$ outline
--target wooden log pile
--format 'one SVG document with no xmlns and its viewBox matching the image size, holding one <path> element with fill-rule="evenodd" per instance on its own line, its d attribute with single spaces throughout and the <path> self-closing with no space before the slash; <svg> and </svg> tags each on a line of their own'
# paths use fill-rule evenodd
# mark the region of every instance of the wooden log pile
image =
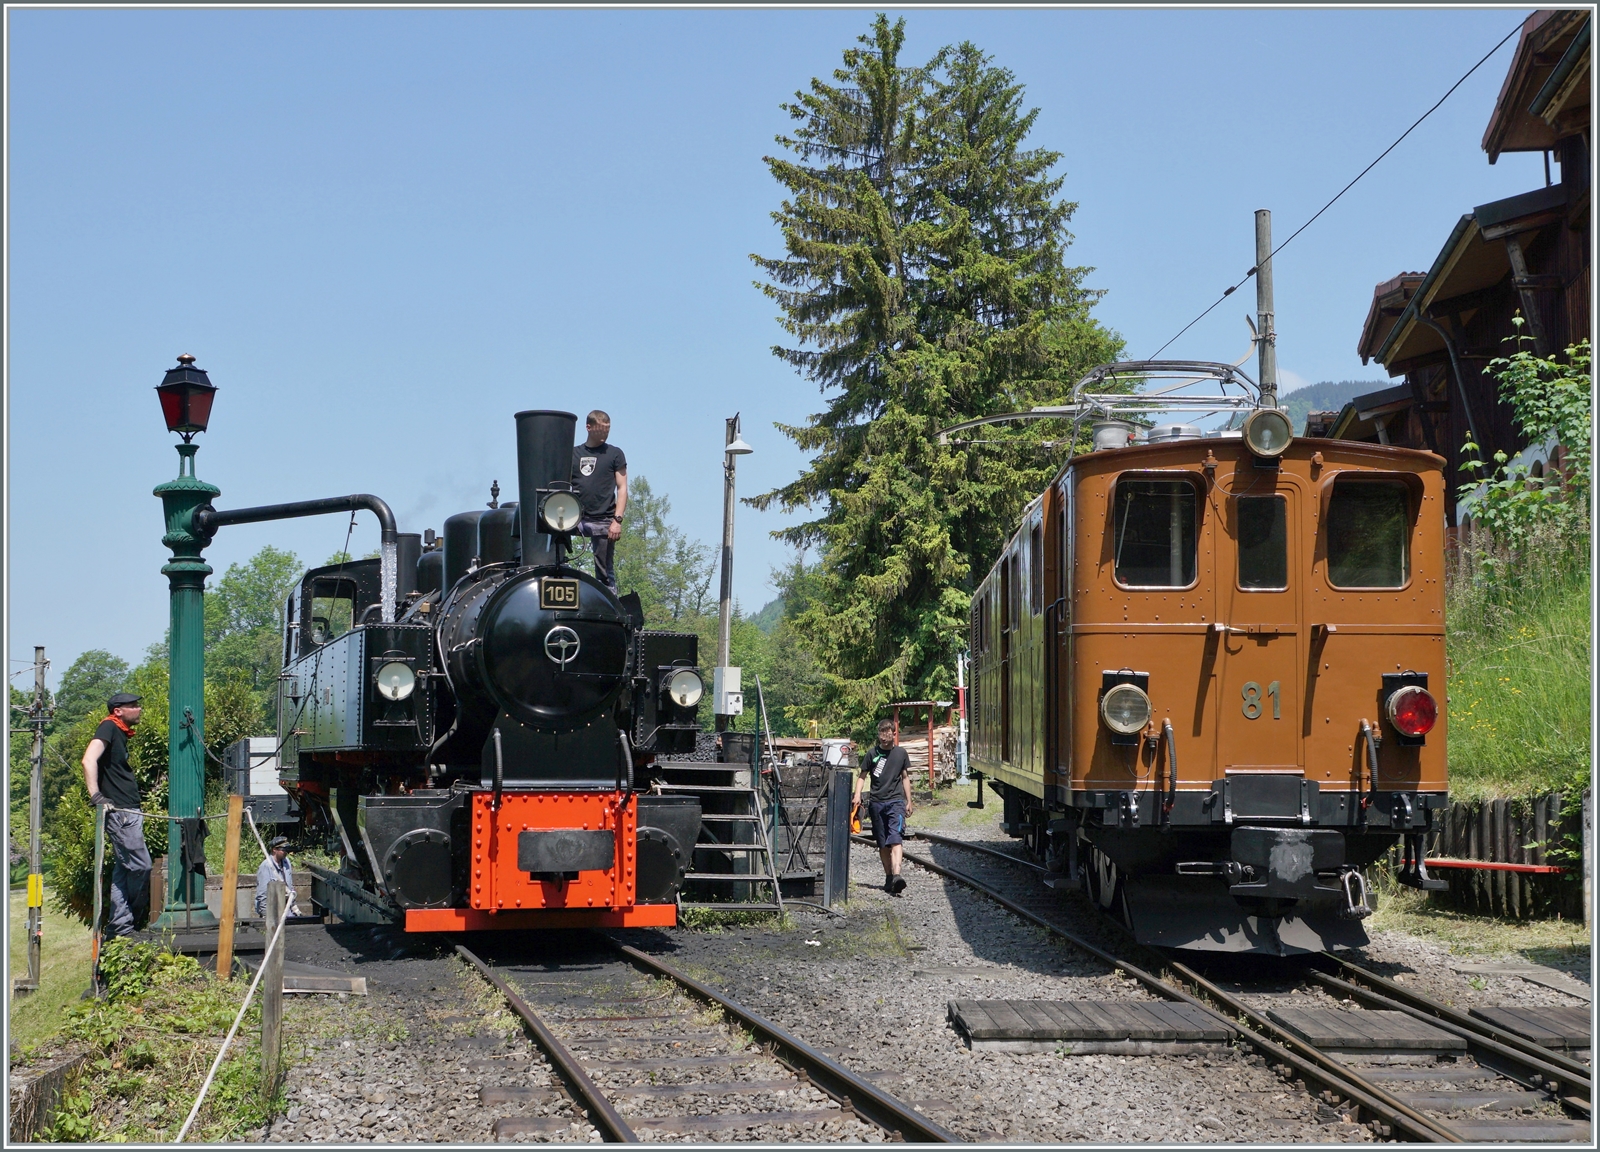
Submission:
<svg viewBox="0 0 1600 1152">
<path fill-rule="evenodd" d="M 934 755 L 934 777 L 936 786 L 947 786 L 956 780 L 958 772 L 956 755 L 957 731 L 954 725 L 935 727 L 933 735 Z M 900 744 L 907 752 L 914 788 L 926 788 L 928 781 L 928 740 L 926 727 L 902 725 Z"/>
</svg>

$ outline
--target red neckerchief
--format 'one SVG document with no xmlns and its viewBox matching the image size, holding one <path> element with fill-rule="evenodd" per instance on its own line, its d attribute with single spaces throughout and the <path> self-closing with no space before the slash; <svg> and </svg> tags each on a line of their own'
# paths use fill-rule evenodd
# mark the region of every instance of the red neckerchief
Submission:
<svg viewBox="0 0 1600 1152">
<path fill-rule="evenodd" d="M 131 736 L 133 733 L 133 729 L 123 722 L 121 718 L 114 713 L 108 715 L 108 719 L 124 732 L 125 735 Z"/>
</svg>

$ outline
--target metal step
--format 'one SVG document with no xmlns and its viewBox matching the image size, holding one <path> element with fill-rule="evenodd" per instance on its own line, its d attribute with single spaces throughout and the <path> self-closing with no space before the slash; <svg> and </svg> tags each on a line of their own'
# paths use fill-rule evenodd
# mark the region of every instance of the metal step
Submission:
<svg viewBox="0 0 1600 1152">
<path fill-rule="evenodd" d="M 750 771 L 750 766 L 746 763 L 735 764 L 698 762 L 686 763 L 662 763 L 658 761 L 656 765 L 664 771 L 673 772 L 721 772 Z"/>
<path fill-rule="evenodd" d="M 660 787 L 662 791 L 739 793 L 755 795 L 755 788 L 747 786 L 724 786 L 662 783 Z"/>
<path fill-rule="evenodd" d="M 744 874 L 702 873 L 690 872 L 684 874 L 683 879 L 687 881 L 746 882 L 772 882 L 775 878 L 766 874 Z"/>
<path fill-rule="evenodd" d="M 693 851 L 715 851 L 722 852 L 735 851 L 758 852 L 764 853 L 768 850 L 765 845 L 755 844 L 725 844 L 700 842 L 693 846 Z"/>
<path fill-rule="evenodd" d="M 782 912 L 781 907 L 774 903 L 718 903 L 680 902 L 679 909 L 708 910 L 734 912 L 763 911 Z"/>
<path fill-rule="evenodd" d="M 734 814 L 702 813 L 702 822 L 714 820 L 723 821 L 741 821 L 754 822 L 763 818 L 757 814 Z"/>
</svg>

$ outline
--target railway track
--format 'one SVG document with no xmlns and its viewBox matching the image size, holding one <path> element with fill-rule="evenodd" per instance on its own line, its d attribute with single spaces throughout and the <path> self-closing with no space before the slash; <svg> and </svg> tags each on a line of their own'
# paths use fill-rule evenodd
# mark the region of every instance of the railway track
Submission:
<svg viewBox="0 0 1600 1152">
<path fill-rule="evenodd" d="M 655 957 L 599 936 L 580 960 L 490 963 L 459 944 L 455 950 L 491 984 L 528 1027 L 563 1091 L 531 1085 L 509 1065 L 514 1083 L 482 1085 L 482 1104 L 525 1103 L 536 1110 L 494 1121 L 495 1139 L 571 1138 L 575 1123 L 585 1140 L 589 1128 L 607 1142 L 625 1143 L 691 1137 L 721 1141 L 828 1141 L 899 1140 L 927 1143 L 958 1142 L 958 1138 L 908 1104 L 883 1091 L 799 1038 Z"/>
<path fill-rule="evenodd" d="M 1242 983 L 1229 990 L 1193 967 L 1132 944 L 1140 964 L 1096 944 L 1064 926 L 1059 896 L 1032 883 L 1033 878 L 1052 873 L 1012 854 L 949 837 L 918 832 L 916 838 L 1006 862 L 1012 875 L 1004 888 L 907 850 L 906 858 L 921 867 L 964 884 L 1136 980 L 1159 999 L 1195 1006 L 1230 1028 L 1239 1041 L 1254 1049 L 1285 1079 L 1315 1096 L 1324 1109 L 1368 1125 L 1378 1135 L 1419 1142 L 1461 1143 L 1504 1140 L 1589 1141 L 1590 1066 L 1470 1016 L 1328 953 L 1295 971 L 1292 983 L 1303 989 L 1315 989 L 1379 1015 L 1366 1020 L 1402 1023 L 1413 1037 L 1433 1030 L 1445 1035 L 1456 1059 L 1450 1066 L 1370 1063 L 1383 1053 L 1369 1053 L 1359 1061 L 1326 1051 L 1285 1025 L 1270 1005 L 1271 993 L 1252 994 Z M 1554 1101 L 1573 1120 L 1523 1115 L 1512 1121 L 1458 1115 L 1477 1108 L 1534 1109 Z"/>
</svg>

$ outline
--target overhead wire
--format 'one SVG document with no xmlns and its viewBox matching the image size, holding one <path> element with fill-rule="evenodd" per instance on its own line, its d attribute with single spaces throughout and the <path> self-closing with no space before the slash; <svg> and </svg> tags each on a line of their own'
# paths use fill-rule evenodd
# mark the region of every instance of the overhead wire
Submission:
<svg viewBox="0 0 1600 1152">
<path fill-rule="evenodd" d="M 1454 93 L 1468 79 L 1522 29 L 1521 21 L 1457 80 L 1436 102 L 1314 214 L 1269 253 L 1266 259 L 1270 260 L 1311 225 L 1401 143 Z M 1217 299 L 1146 359 L 1154 360 L 1239 288 L 1249 281 L 1258 271 L 1259 265 L 1250 268 L 1238 282 L 1225 289 Z"/>
</svg>

